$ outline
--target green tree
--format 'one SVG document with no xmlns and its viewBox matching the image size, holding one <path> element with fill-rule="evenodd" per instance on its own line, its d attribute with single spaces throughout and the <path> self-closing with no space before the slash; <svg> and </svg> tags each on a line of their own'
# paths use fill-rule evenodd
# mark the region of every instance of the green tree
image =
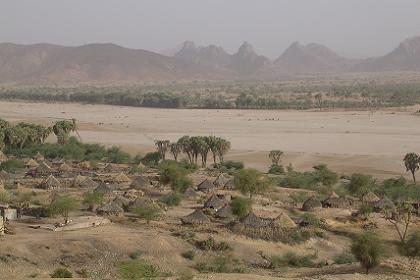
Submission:
<svg viewBox="0 0 420 280">
<path fill-rule="evenodd" d="M 173 143 L 170 143 L 169 149 L 170 147 L 170 152 L 171 152 L 176 162 L 177 160 L 178 162 L 178 155 L 181 153 L 182 149 L 181 145 L 177 142 Z"/>
<path fill-rule="evenodd" d="M 324 164 L 313 166 L 315 178 L 316 181 L 321 183 L 325 186 L 330 187 L 337 183 L 338 181 L 338 175 L 334 172 L 328 169 L 328 167 Z"/>
<path fill-rule="evenodd" d="M 410 235 L 404 247 L 405 247 L 405 252 L 408 257 L 415 258 L 419 258 L 420 256 L 420 231 L 416 231 Z"/>
<path fill-rule="evenodd" d="M 64 120 L 58 121 L 53 125 L 52 129 L 57 138 L 57 142 L 62 145 L 66 144 L 68 142 L 70 135 L 71 132 L 76 131 L 77 133 L 77 127 L 75 118 L 71 120 Z"/>
<path fill-rule="evenodd" d="M 406 154 L 403 160 L 403 161 L 405 165 L 407 173 L 408 171 L 411 172 L 413 179 L 414 183 L 416 183 L 416 181 L 415 172 L 419 169 L 420 165 L 420 158 L 417 154 L 413 153 L 410 153 Z"/>
<path fill-rule="evenodd" d="M 104 193 L 100 192 L 85 192 L 83 195 L 83 202 L 82 200 L 83 205 L 87 206 L 90 211 L 95 211 L 95 209 L 99 206 L 103 204 L 104 200 Z"/>
<path fill-rule="evenodd" d="M 351 250 L 356 259 L 360 262 L 361 266 L 365 269 L 367 275 L 371 269 L 379 265 L 383 256 L 384 250 L 383 246 L 383 242 L 379 239 L 375 233 L 371 232 L 366 232 L 354 238 L 351 246 Z"/>
<path fill-rule="evenodd" d="M 281 157 L 283 154 L 283 152 L 279 150 L 273 150 L 269 152 L 269 157 L 271 160 L 273 165 L 279 165 Z"/>
<path fill-rule="evenodd" d="M 240 218 L 242 218 L 249 214 L 252 210 L 252 200 L 248 198 L 240 197 L 235 197 L 230 203 L 230 205 L 232 209 L 233 214 L 239 217 Z"/>
<path fill-rule="evenodd" d="M 134 213 L 135 214 L 140 218 L 145 220 L 149 225 L 150 221 L 159 219 L 162 214 L 162 210 L 160 206 L 155 203 L 150 203 L 144 206 L 135 208 L 130 211 Z"/>
<path fill-rule="evenodd" d="M 158 151 L 160 155 L 162 160 L 165 160 L 167 151 L 170 145 L 170 141 L 168 140 L 155 140 L 155 146 L 156 146 Z"/>
<path fill-rule="evenodd" d="M 235 174 L 234 178 L 234 182 L 235 188 L 244 194 L 249 194 L 251 199 L 255 194 L 260 194 L 265 192 L 268 188 L 269 184 L 266 178 L 262 174 L 262 173 L 255 169 L 250 168 L 248 169 L 244 169 L 240 170 Z"/>
<path fill-rule="evenodd" d="M 363 174 L 352 174 L 350 178 L 350 181 L 347 187 L 350 193 L 356 195 L 360 196 L 371 190 L 375 187 L 376 182 L 373 178 L 372 176 Z"/>
<path fill-rule="evenodd" d="M 71 212 L 75 211 L 79 206 L 79 201 L 76 199 L 70 196 L 62 196 L 53 201 L 48 207 L 48 211 L 50 215 L 55 216 L 59 215 L 63 217 L 64 221 L 64 224 L 68 224 L 69 220 L 69 216 Z"/>
</svg>

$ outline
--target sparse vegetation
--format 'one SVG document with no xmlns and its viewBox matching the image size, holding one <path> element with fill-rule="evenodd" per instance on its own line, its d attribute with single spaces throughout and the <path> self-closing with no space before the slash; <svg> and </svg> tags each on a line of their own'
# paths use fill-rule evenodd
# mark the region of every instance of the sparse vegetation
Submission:
<svg viewBox="0 0 420 280">
<path fill-rule="evenodd" d="M 351 250 L 356 259 L 360 262 L 361 266 L 365 269 L 367 275 L 370 271 L 370 270 L 378 266 L 383 258 L 384 250 L 382 241 L 378 238 L 376 234 L 372 232 L 366 232 L 362 234 L 355 237 L 351 246 Z"/>
<path fill-rule="evenodd" d="M 127 280 L 147 279 L 152 278 L 161 278 L 170 277 L 171 275 L 170 273 L 161 271 L 160 267 L 155 266 L 144 260 L 139 259 L 139 260 L 124 261 L 116 263 L 116 267 L 118 270 L 122 279 Z"/>
<path fill-rule="evenodd" d="M 51 278 L 73 278 L 73 275 L 68 269 L 64 268 L 58 268 L 55 270 L 50 274 Z"/>
</svg>

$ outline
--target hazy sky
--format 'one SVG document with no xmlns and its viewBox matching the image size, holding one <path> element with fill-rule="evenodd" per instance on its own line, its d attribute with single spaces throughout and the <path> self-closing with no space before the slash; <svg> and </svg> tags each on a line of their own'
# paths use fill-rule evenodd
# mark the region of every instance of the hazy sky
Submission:
<svg viewBox="0 0 420 280">
<path fill-rule="evenodd" d="M 360 57 L 374 55 L 381 55 L 393 49 L 405 38 L 420 35 L 420 0 L 0 0 L 0 42 L 29 43 L 43 42 L 70 45 L 78 45 L 97 42 L 111 42 L 127 47 L 160 51 L 172 48 L 188 39 L 202 45 L 213 43 L 222 46 L 229 51 L 235 51 L 244 40 L 253 44 L 258 52 L 271 57 L 278 57 L 294 40 L 302 43 L 317 42 L 325 45 L 340 53 Z"/>
</svg>

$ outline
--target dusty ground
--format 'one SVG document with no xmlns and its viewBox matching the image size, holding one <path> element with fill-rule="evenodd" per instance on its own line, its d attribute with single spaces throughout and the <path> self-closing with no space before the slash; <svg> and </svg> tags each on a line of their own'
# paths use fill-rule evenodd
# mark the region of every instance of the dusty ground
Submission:
<svg viewBox="0 0 420 280">
<path fill-rule="evenodd" d="M 401 159 L 405 153 L 420 150 L 420 116 L 413 113 L 419 108 L 389 109 L 375 112 L 339 111 L 326 112 L 306 111 L 225 110 L 207 110 L 157 109 L 99 105 L 27 103 L 21 102 L 1 102 L 0 103 L 0 117 L 13 121 L 28 120 L 47 124 L 62 118 L 76 118 L 80 123 L 80 134 L 84 142 L 97 142 L 109 145 L 119 145 L 133 153 L 153 150 L 153 139 L 166 139 L 175 140 L 184 135 L 205 135 L 212 134 L 221 136 L 231 141 L 233 149 L 227 158 L 244 161 L 248 166 L 263 169 L 268 167 L 267 150 L 280 149 L 286 152 L 283 163 L 287 165 L 290 161 L 296 169 L 309 169 L 315 164 L 322 162 L 328 164 L 333 170 L 344 173 L 363 172 L 383 178 L 405 174 Z"/>
</svg>

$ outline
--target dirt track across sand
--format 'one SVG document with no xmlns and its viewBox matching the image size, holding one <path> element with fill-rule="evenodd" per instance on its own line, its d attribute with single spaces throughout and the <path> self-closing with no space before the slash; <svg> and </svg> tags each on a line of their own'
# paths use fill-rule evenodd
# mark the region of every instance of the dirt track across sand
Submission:
<svg viewBox="0 0 420 280">
<path fill-rule="evenodd" d="M 153 150 L 153 139 L 169 139 L 173 141 L 184 135 L 218 135 L 230 140 L 233 148 L 228 158 L 246 161 L 249 166 L 264 169 L 268 167 L 267 150 L 280 149 L 286 152 L 283 163 L 287 165 L 290 161 L 296 169 L 309 169 L 315 164 L 322 162 L 327 164 L 336 171 L 348 173 L 357 172 L 365 172 L 381 177 L 390 177 L 405 174 L 401 160 L 405 153 L 413 151 L 420 152 L 420 116 L 413 113 L 417 110 L 413 108 L 395 110 L 391 109 L 373 112 L 361 111 L 329 111 L 325 112 L 307 111 L 228 110 L 152 109 L 101 105 L 28 103 L 22 102 L 4 102 L 0 103 L 0 117 L 13 121 L 25 120 L 48 124 L 57 119 L 68 118 L 76 118 L 80 124 L 80 134 L 84 142 L 97 142 L 107 145 L 118 145 L 131 152 L 142 152 Z"/>
</svg>

